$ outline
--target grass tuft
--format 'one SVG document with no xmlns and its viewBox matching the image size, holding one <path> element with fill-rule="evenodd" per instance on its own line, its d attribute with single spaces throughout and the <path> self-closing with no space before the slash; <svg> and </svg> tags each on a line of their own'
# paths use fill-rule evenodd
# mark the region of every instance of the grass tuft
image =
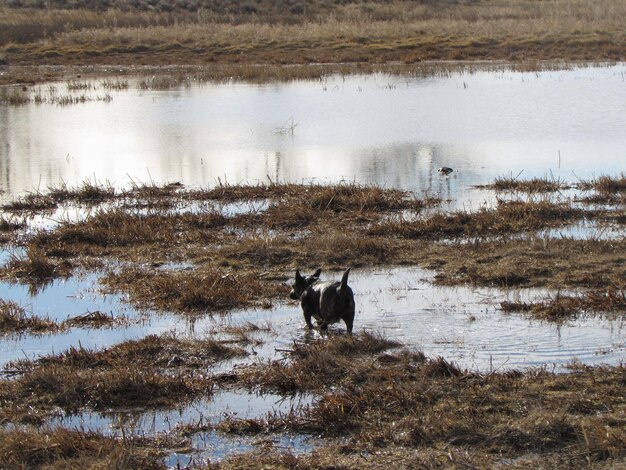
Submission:
<svg viewBox="0 0 626 470">
<path fill-rule="evenodd" d="M 495 179 L 493 183 L 480 187 L 486 189 L 492 189 L 496 191 L 521 192 L 532 194 L 535 193 L 548 193 L 561 191 L 569 188 L 569 185 L 559 180 L 546 177 L 542 178 L 535 178 L 527 180 L 519 180 L 513 177 L 500 177 Z"/>
<path fill-rule="evenodd" d="M 157 451 L 148 447 L 146 441 L 130 439 L 123 441 L 110 437 L 106 437 L 96 432 L 58 428 L 53 430 L 0 430 L 0 466 L 6 468 L 143 468 L 147 470 L 161 470 L 165 468 Z"/>
<path fill-rule="evenodd" d="M 0 299 L 0 334 L 30 332 L 37 333 L 54 331 L 58 329 L 58 325 L 51 320 L 38 317 L 34 315 L 27 315 L 24 309 L 14 302 Z"/>
</svg>

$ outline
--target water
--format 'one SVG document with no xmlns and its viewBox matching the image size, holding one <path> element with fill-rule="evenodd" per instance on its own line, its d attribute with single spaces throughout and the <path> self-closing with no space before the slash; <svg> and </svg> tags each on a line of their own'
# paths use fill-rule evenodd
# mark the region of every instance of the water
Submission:
<svg viewBox="0 0 626 470">
<path fill-rule="evenodd" d="M 65 182 L 73 187 L 88 179 L 107 180 L 116 186 L 127 186 L 133 181 L 165 183 L 179 181 L 192 186 L 213 186 L 219 180 L 234 183 L 265 181 L 328 181 L 353 180 L 439 194 L 463 204 L 480 204 L 485 198 L 484 192 L 470 190 L 472 185 L 489 183 L 497 176 L 543 177 L 549 175 L 569 181 L 624 171 L 623 157 L 626 146 L 626 64 L 534 73 L 477 71 L 473 73 L 453 73 L 444 77 L 418 78 L 395 77 L 382 74 L 331 78 L 325 80 L 259 85 L 238 83 L 194 86 L 174 91 L 115 91 L 111 102 L 91 102 L 63 107 L 51 105 L 0 106 L 0 180 L 4 199 Z M 435 171 L 443 165 L 455 169 L 451 177 L 443 178 Z M 292 132 L 282 132 L 292 124 L 297 124 Z M 92 93 L 101 94 L 96 81 Z"/>
<path fill-rule="evenodd" d="M 501 176 L 550 177 L 570 183 L 607 174 L 615 176 L 625 171 L 626 133 L 626 64 L 534 73 L 480 71 L 427 78 L 392 77 L 383 74 L 266 85 L 238 84 L 201 85 L 178 90 L 110 92 L 113 100 L 61 107 L 53 105 L 0 106 L 0 203 L 24 194 L 63 184 L 74 188 L 87 179 L 126 188 L 134 182 L 180 182 L 189 187 L 206 187 L 221 183 L 292 182 L 334 182 L 348 180 L 422 192 L 452 200 L 450 207 L 471 208 L 493 201 L 493 192 L 473 189 Z M 442 356 L 463 368 L 481 371 L 519 369 L 542 366 L 562 373 L 572 361 L 587 364 L 623 364 L 626 357 L 626 319 L 597 315 L 572 319 L 561 326 L 499 311 L 500 302 L 542 300 L 550 291 L 433 286 L 431 272 L 413 268 L 353 270 L 350 280 L 357 300 L 355 331 L 377 331 L 431 357 Z M 126 320 L 110 328 L 72 328 L 57 334 L 0 336 L 0 367 L 17 358 L 34 358 L 74 347 L 102 348 L 150 334 L 172 333 L 182 337 L 206 337 L 247 321 L 272 329 L 253 333 L 263 343 L 247 346 L 250 356 L 215 364 L 214 373 L 225 372 L 240 364 L 281 358 L 294 341 L 320 340 L 319 332 L 306 332 L 299 305 L 285 302 L 270 310 L 249 310 L 191 320 L 170 314 L 136 311 L 122 295 L 105 295 L 98 286 L 98 273 L 56 281 L 35 293 L 17 284 L 0 283 L 0 298 L 20 303 L 28 312 L 59 321 L 98 310 Z M 117 435 L 121 425 L 142 436 L 169 432 L 178 425 L 217 421 L 229 413 L 242 418 L 258 417 L 310 402 L 311 397 L 300 397 L 298 403 L 275 396 L 223 390 L 210 399 L 199 400 L 178 410 L 104 414 L 86 413 L 54 419 L 49 425 L 94 429 Z M 168 466 L 187 465 L 193 457 L 217 459 L 258 445 L 254 438 L 233 438 L 209 431 L 194 433 L 190 449 L 172 450 L 166 460 Z M 583 222 L 547 235 L 580 238 L 624 238 L 623 228 Z M 59 219 L 78 220 L 86 215 L 86 209 L 63 206 L 55 213 L 30 220 L 31 228 L 52 228 Z M 313 444 L 301 436 L 268 436 L 277 445 L 297 452 L 310 450 Z M 236 212 L 252 209 L 231 204 L 221 210 Z M 449 177 L 436 171 L 444 165 L 455 169 Z M 0 263 L 9 260 L 10 250 L 0 250 Z M 324 272 L 325 278 L 341 274 Z"/>
<path fill-rule="evenodd" d="M 165 460 L 167 467 L 186 466 L 193 460 L 220 460 L 234 452 L 243 452 L 251 450 L 256 446 L 271 442 L 274 446 L 297 453 L 312 451 L 314 439 L 300 435 L 280 434 L 265 435 L 260 438 L 252 436 L 229 436 L 210 428 L 224 418 L 245 419 L 265 418 L 269 414 L 280 413 L 285 414 L 310 404 L 313 397 L 303 395 L 287 398 L 271 394 L 262 395 L 239 390 L 237 391 L 218 391 L 209 399 L 199 399 L 180 409 L 165 411 L 154 410 L 146 412 L 106 413 L 83 413 L 78 415 L 57 417 L 48 422 L 49 426 L 64 426 L 72 429 L 97 430 L 118 437 L 133 435 L 140 436 L 177 435 L 183 425 L 194 426 L 198 429 L 208 429 L 194 432 L 191 436 L 189 445 L 181 449 L 174 449 Z"/>
<path fill-rule="evenodd" d="M 397 340 L 408 347 L 421 350 L 431 357 L 442 356 L 466 369 L 484 371 L 496 366 L 505 369 L 518 369 L 546 365 L 562 372 L 573 361 L 589 364 L 621 364 L 626 357 L 626 319 L 598 315 L 571 320 L 561 325 L 531 319 L 525 315 L 501 313 L 499 304 L 505 300 L 527 302 L 545 299 L 550 292 L 537 289 L 509 289 L 435 286 L 432 282 L 432 272 L 416 268 L 386 269 L 352 271 L 350 279 L 357 305 L 355 331 L 378 331 L 388 338 Z M 269 325 L 271 330 L 251 333 L 264 344 L 248 346 L 251 356 L 217 364 L 214 372 L 228 371 L 236 364 L 282 358 L 281 349 L 290 349 L 295 341 L 308 341 L 318 339 L 320 333 L 305 330 L 301 310 L 296 302 L 285 302 L 271 310 L 253 309 L 187 320 L 175 315 L 138 312 L 127 305 L 122 297 L 98 293 L 96 277 L 87 277 L 82 280 L 57 281 L 37 295 L 31 296 L 26 289 L 1 283 L 2 299 L 15 301 L 32 313 L 61 321 L 69 317 L 96 310 L 123 316 L 129 320 L 129 325 L 101 329 L 75 328 L 58 334 L 6 336 L 0 338 L 0 367 L 10 360 L 26 357 L 32 358 L 64 350 L 71 345 L 89 348 L 101 348 L 148 335 L 171 333 L 183 337 L 204 337 L 217 334 L 231 326 L 250 322 L 262 327 Z M 339 278 L 341 273 L 322 273 L 324 279 Z M 345 327 L 342 322 L 334 328 L 342 331 Z"/>
<path fill-rule="evenodd" d="M 572 320 L 562 325 L 532 320 L 523 315 L 502 313 L 499 309 L 500 301 L 530 301 L 545 297 L 549 292 L 535 289 L 504 289 L 433 286 L 431 272 L 416 268 L 353 270 L 350 281 L 357 305 L 355 333 L 364 330 L 380 332 L 387 338 L 398 340 L 409 348 L 422 350 L 430 357 L 442 356 L 466 369 L 481 371 L 520 369 L 542 366 L 563 373 L 571 362 L 593 365 L 606 364 L 623 364 L 626 357 L 626 319 L 597 316 Z M 25 357 L 33 358 L 65 350 L 71 345 L 89 348 L 102 348 L 150 334 L 172 333 L 180 337 L 229 336 L 222 332 L 232 326 L 252 322 L 265 329 L 250 334 L 263 343 L 247 346 L 250 356 L 222 362 L 212 368 L 213 373 L 230 371 L 237 365 L 283 358 L 295 341 L 324 341 L 319 333 L 305 330 L 300 308 L 296 302 L 285 303 L 271 310 L 253 309 L 189 321 L 174 315 L 139 312 L 126 304 L 123 297 L 103 294 L 97 289 L 97 277 L 93 275 L 55 282 L 34 296 L 19 286 L 0 284 L 4 300 L 12 300 L 27 306 L 29 311 L 59 320 L 96 309 L 123 315 L 131 321 L 129 325 L 103 329 L 73 328 L 60 334 L 7 336 L 0 338 L 0 367 L 10 360 Z M 170 467 L 205 459 L 217 460 L 267 444 L 295 453 L 310 452 L 316 445 L 315 439 L 301 435 L 275 434 L 259 436 L 230 436 L 201 425 L 214 425 L 226 417 L 241 419 L 263 418 L 269 414 L 288 413 L 313 402 L 314 396 L 283 397 L 272 394 L 260 395 L 242 390 L 217 390 L 213 397 L 200 399 L 175 410 L 131 410 L 106 413 L 84 412 L 80 414 L 53 418 L 46 425 L 98 431 L 118 437 L 122 432 L 142 436 L 176 435 L 182 425 L 199 426 L 182 449 L 169 449 L 165 462 Z M 339 277 L 341 273 L 323 272 L 325 278 Z M 330 328 L 340 332 L 345 327 L 341 324 Z"/>
</svg>

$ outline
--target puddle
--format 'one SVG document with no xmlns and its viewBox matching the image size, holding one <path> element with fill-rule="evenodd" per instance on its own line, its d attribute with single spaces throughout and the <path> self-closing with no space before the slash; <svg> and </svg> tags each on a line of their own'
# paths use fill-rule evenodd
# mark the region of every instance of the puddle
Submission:
<svg viewBox="0 0 626 470">
<path fill-rule="evenodd" d="M 60 425 L 66 427 L 105 431 L 109 434 L 121 437 L 123 427 L 125 434 L 146 435 L 153 435 L 157 433 L 171 432 L 182 425 L 194 425 L 198 426 L 216 424 L 226 418 L 245 419 L 263 418 L 270 413 L 286 414 L 293 410 L 308 405 L 312 402 L 312 397 L 308 396 L 284 397 L 272 394 L 261 394 L 251 393 L 244 390 L 230 391 L 219 390 L 209 399 L 196 400 L 189 405 L 180 409 L 165 411 L 159 411 L 116 413 L 87 413 L 71 416 L 65 416 L 51 420 L 49 424 L 53 426 Z"/>
<path fill-rule="evenodd" d="M 51 427 L 61 426 L 65 428 L 95 431 L 118 437 L 129 436 L 152 437 L 164 434 L 173 435 L 186 426 L 195 426 L 199 429 L 211 425 L 215 425 L 225 418 L 244 419 L 254 419 L 276 414 L 286 414 L 312 403 L 312 396 L 303 395 L 287 398 L 271 394 L 257 394 L 244 391 L 218 391 L 209 399 L 197 400 L 178 410 L 116 413 L 83 413 L 78 415 L 58 417 L 49 421 L 47 425 Z M 189 465 L 191 461 L 220 460 L 233 453 L 240 453 L 252 450 L 255 446 L 271 444 L 276 447 L 296 453 L 310 452 L 313 448 L 313 439 L 307 436 L 284 434 L 273 434 L 258 436 L 240 436 L 228 435 L 211 429 L 194 432 L 191 436 L 191 443 L 186 449 L 170 452 L 165 460 L 167 467 L 184 466 Z"/>
<path fill-rule="evenodd" d="M 49 104 L 0 107 L 0 176 L 3 200 L 11 200 L 25 192 L 62 184 L 74 187 L 95 177 L 116 187 L 128 187 L 138 181 L 161 183 L 178 181 L 188 186 L 215 186 L 219 182 L 231 184 L 276 181 L 296 182 L 349 180 L 428 193 L 463 204 L 481 204 L 489 196 L 484 192 L 471 190 L 471 186 L 490 183 L 495 177 L 520 174 L 525 178 L 550 176 L 566 182 L 623 171 L 626 88 L 623 80 L 626 64 L 533 73 L 506 71 L 453 72 L 442 77 L 416 78 L 377 74 L 266 84 L 229 83 L 193 85 L 174 90 L 145 92 L 134 89 L 113 93 L 110 102 L 94 101 L 63 107 Z M 297 126 L 292 134 L 275 132 L 291 119 Z M 455 170 L 445 178 L 436 171 L 443 165 Z M 80 90 L 97 95 L 101 90 Z"/>
<path fill-rule="evenodd" d="M 538 238 L 542 239 L 565 238 L 577 240 L 620 240 L 626 238 L 626 232 L 623 227 L 614 224 L 591 221 L 582 221 L 575 224 L 559 228 L 539 231 L 537 234 Z"/>
<path fill-rule="evenodd" d="M 582 317 L 559 326 L 548 322 L 532 320 L 522 314 L 504 314 L 498 309 L 501 301 L 529 301 L 545 298 L 549 292 L 536 289 L 508 289 L 433 286 L 431 272 L 414 268 L 368 271 L 352 271 L 350 278 L 357 304 L 355 331 L 363 329 L 382 332 L 388 338 L 398 340 L 407 346 L 421 349 L 431 358 L 440 355 L 464 368 L 485 371 L 491 368 L 518 369 L 546 365 L 560 372 L 573 361 L 589 364 L 620 364 L 626 359 L 626 326 L 624 318 Z M 312 337 L 305 329 L 300 307 L 293 301 L 271 310 L 257 309 L 193 319 L 164 314 L 148 314 L 135 311 L 118 296 L 101 294 L 95 287 L 96 275 L 56 282 L 31 298 L 26 286 L 2 284 L 3 300 L 12 300 L 25 307 L 27 311 L 59 321 L 94 310 L 125 316 L 137 322 L 122 327 L 98 329 L 73 328 L 60 334 L 7 336 L 0 338 L 0 366 L 10 360 L 25 357 L 30 358 L 62 351 L 79 344 L 86 348 L 103 348 L 126 340 L 141 338 L 149 334 L 173 333 L 185 337 L 213 335 L 232 326 L 250 322 L 262 327 L 269 324 L 270 332 L 253 332 L 252 336 L 263 342 L 249 347 L 254 357 L 261 359 L 275 359 L 283 356 L 276 349 L 289 349 L 294 341 L 308 341 Z M 216 370 L 225 371 L 237 364 L 250 362 L 250 357 L 223 362 Z M 333 278 L 332 273 L 322 273 L 322 278 Z M 344 331 L 345 325 L 339 324 L 336 329 Z"/>
</svg>

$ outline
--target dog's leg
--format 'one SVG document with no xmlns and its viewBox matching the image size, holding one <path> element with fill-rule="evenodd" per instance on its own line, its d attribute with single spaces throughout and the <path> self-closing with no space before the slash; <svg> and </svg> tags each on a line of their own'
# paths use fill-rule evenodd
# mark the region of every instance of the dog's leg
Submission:
<svg viewBox="0 0 626 470">
<path fill-rule="evenodd" d="M 313 330 L 313 325 L 311 321 L 312 317 L 312 313 L 310 309 L 305 305 L 304 300 L 302 304 L 303 314 L 304 318 L 308 328 Z"/>
<path fill-rule="evenodd" d="M 345 322 L 348 334 L 352 334 L 354 317 L 354 311 L 350 314 L 352 315 L 348 315 L 344 318 L 344 322 Z"/>
</svg>

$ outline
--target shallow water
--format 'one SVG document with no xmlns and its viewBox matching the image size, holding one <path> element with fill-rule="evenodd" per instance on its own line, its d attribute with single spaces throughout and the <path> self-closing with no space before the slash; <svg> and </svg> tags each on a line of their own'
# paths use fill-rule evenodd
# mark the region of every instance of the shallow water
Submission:
<svg viewBox="0 0 626 470">
<path fill-rule="evenodd" d="M 431 272 L 415 268 L 353 270 L 350 280 L 357 305 L 355 331 L 370 330 L 399 341 L 409 348 L 422 350 L 429 357 L 442 356 L 463 368 L 485 372 L 542 367 L 563 373 L 572 362 L 594 365 L 603 364 L 623 364 L 626 357 L 626 322 L 625 318 L 584 317 L 559 325 L 530 319 L 523 315 L 501 313 L 498 306 L 502 300 L 526 301 L 546 297 L 547 292 L 534 289 L 517 290 L 459 287 L 438 287 L 433 285 Z M 183 337 L 229 336 L 228 327 L 252 322 L 263 329 L 248 334 L 263 343 L 248 346 L 249 356 L 219 363 L 212 368 L 213 373 L 227 372 L 239 365 L 284 358 L 295 342 L 324 341 L 317 331 L 310 332 L 305 329 L 300 308 L 294 301 L 269 310 L 249 310 L 189 320 L 173 315 L 139 312 L 126 305 L 122 296 L 102 295 L 97 288 L 96 275 L 55 282 L 35 296 L 30 296 L 25 288 L 2 284 L 3 298 L 27 305 L 31 312 L 59 319 L 97 309 L 123 315 L 134 322 L 127 326 L 99 329 L 74 328 L 61 334 L 7 336 L 0 338 L 0 367 L 10 360 L 25 357 L 34 358 L 80 345 L 87 348 L 102 348 L 130 339 L 136 339 L 151 334 L 171 333 Z M 311 403 L 313 396 L 281 397 L 273 394 L 259 395 L 241 390 L 219 390 L 209 399 L 201 399 L 175 410 L 123 411 L 112 413 L 85 412 L 79 415 L 55 417 L 47 425 L 98 431 L 118 436 L 122 432 L 145 436 L 173 433 L 178 426 L 213 424 L 226 417 L 245 419 L 262 418 L 270 414 L 288 412 Z M 205 459 L 218 460 L 234 452 L 244 452 L 260 445 L 270 445 L 296 453 L 310 451 L 315 445 L 315 440 L 306 436 L 282 434 L 248 437 L 230 436 L 211 429 L 192 433 L 191 442 L 182 449 L 170 449 L 165 462 L 171 467 Z M 331 327 L 332 334 L 341 334 L 346 327 L 341 324 Z M 338 278 L 341 273 L 322 272 L 324 278 Z"/>
<path fill-rule="evenodd" d="M 546 298 L 549 292 L 535 289 L 508 289 L 433 286 L 431 272 L 415 268 L 398 268 L 369 271 L 352 271 L 350 278 L 357 304 L 355 331 L 364 329 L 381 332 L 385 337 L 398 340 L 406 346 L 423 350 L 430 357 L 442 356 L 466 369 L 486 371 L 492 368 L 517 369 L 545 365 L 561 372 L 573 361 L 589 364 L 620 364 L 626 359 L 626 324 L 623 318 L 612 319 L 601 315 L 573 320 L 561 325 L 535 320 L 521 314 L 504 314 L 498 309 L 501 301 L 528 301 Z M 35 357 L 65 350 L 71 345 L 89 348 L 100 348 L 151 334 L 173 333 L 180 336 L 201 337 L 217 334 L 230 326 L 251 322 L 261 327 L 269 325 L 272 331 L 250 333 L 264 344 L 248 347 L 255 359 L 245 358 L 226 362 L 216 367 L 215 372 L 229 370 L 234 364 L 283 357 L 276 349 L 290 349 L 294 341 L 309 341 L 319 339 L 319 333 L 306 331 L 300 308 L 294 301 L 270 310 L 255 309 L 189 320 L 176 315 L 140 313 L 128 306 L 120 296 L 99 294 L 95 277 L 88 276 L 81 280 L 56 281 L 33 298 L 24 287 L 2 284 L 2 299 L 15 301 L 32 313 L 61 321 L 69 317 L 97 310 L 117 316 L 122 315 L 130 321 L 130 325 L 104 329 L 73 328 L 61 334 L 6 336 L 0 339 L 0 366 L 10 360 L 22 357 Z M 323 278 L 339 277 L 341 273 L 322 273 Z M 342 332 L 346 327 L 340 323 L 334 329 Z"/>
<path fill-rule="evenodd" d="M 311 403 L 313 397 L 307 396 L 283 397 L 271 394 L 257 394 L 240 390 L 236 391 L 218 391 L 209 399 L 197 400 L 182 408 L 168 411 L 129 412 L 115 413 L 85 413 L 78 415 L 59 417 L 49 421 L 48 426 L 61 426 L 73 429 L 96 430 L 106 434 L 120 437 L 123 435 L 152 436 L 175 433 L 181 426 L 188 425 L 200 428 L 216 424 L 225 418 L 244 419 L 264 418 L 273 413 L 287 414 Z M 172 451 L 166 460 L 167 466 L 188 465 L 192 459 L 204 459 L 219 460 L 234 452 L 244 452 L 252 449 L 256 446 L 271 442 L 274 446 L 297 453 L 311 451 L 313 439 L 304 436 L 284 434 L 274 434 L 257 437 L 227 435 L 210 429 L 193 433 L 189 447 Z"/>
<path fill-rule="evenodd" d="M 535 73 L 505 72 L 453 73 L 445 77 L 420 78 L 392 77 L 383 74 L 266 85 L 235 84 L 203 85 L 178 90 L 111 92 L 114 100 L 61 107 L 47 104 L 0 108 L 0 203 L 51 185 L 79 186 L 84 180 L 107 181 L 118 189 L 137 181 L 163 183 L 178 181 L 189 187 L 262 181 L 319 182 L 355 181 L 424 192 L 450 200 L 449 207 L 471 209 L 493 201 L 493 192 L 473 188 L 501 176 L 546 177 L 570 182 L 623 172 L 626 147 L 626 64 Z M 572 361 L 587 364 L 624 364 L 626 357 L 626 319 L 598 316 L 577 318 L 562 325 L 533 320 L 523 315 L 502 313 L 498 307 L 503 300 L 528 301 L 546 298 L 551 292 L 532 289 L 500 289 L 434 286 L 433 273 L 415 268 L 352 270 L 350 280 L 358 303 L 355 330 L 377 331 L 431 357 L 442 356 L 466 369 L 483 371 L 517 369 L 542 366 L 562 373 Z M 229 326 L 251 322 L 272 329 L 250 333 L 263 344 L 248 346 L 250 356 L 215 364 L 214 373 L 225 372 L 240 364 L 282 358 L 295 341 L 323 341 L 318 332 L 306 332 L 299 305 L 286 302 L 271 310 L 248 310 L 190 320 L 177 315 L 136 311 L 123 296 L 102 294 L 96 273 L 54 282 L 33 294 L 23 285 L 0 283 L 0 298 L 20 303 L 28 312 L 59 321 L 98 310 L 127 321 L 111 328 L 72 328 L 56 335 L 0 335 L 0 367 L 17 358 L 34 358 L 75 347 L 102 348 L 150 334 L 172 333 L 186 337 L 216 335 Z M 120 424 L 138 434 L 152 435 L 169 431 L 176 425 L 218 420 L 227 412 L 245 418 L 288 410 L 295 402 L 247 393 L 220 391 L 210 400 L 199 400 L 179 410 L 105 415 L 90 413 L 55 420 L 49 424 L 117 432 Z M 254 438 L 235 438 L 210 431 L 192 435 L 193 452 L 174 450 L 167 459 L 168 466 L 187 465 L 191 458 L 220 458 L 258 445 Z M 546 235 L 579 238 L 624 238 L 624 229 L 584 221 Z M 32 228 L 51 228 L 60 220 L 80 220 L 89 209 L 63 206 L 55 212 L 29 221 Z M 312 444 L 301 436 L 277 436 L 267 438 L 295 452 L 311 450 Z M 253 206 L 232 204 L 216 208 L 229 213 L 265 209 L 265 200 Z M 443 176 L 436 171 L 441 165 L 454 168 L 452 175 Z M 6 263 L 12 252 L 0 249 L 0 262 Z M 339 277 L 341 273 L 323 273 L 323 278 Z M 342 333 L 343 323 L 332 329 Z M 292 133 L 284 128 L 296 123 Z M 556 197 L 572 197 L 565 191 Z M 202 210 L 195 206 L 179 210 Z"/>
<path fill-rule="evenodd" d="M 75 187 L 86 179 L 111 182 L 115 187 L 128 186 L 133 181 L 162 183 L 176 181 L 193 186 L 212 186 L 219 181 L 233 183 L 265 181 L 356 181 L 437 194 L 463 205 L 482 203 L 486 193 L 469 189 L 472 185 L 490 183 L 496 176 L 553 177 L 568 181 L 624 171 L 623 158 L 626 145 L 626 64 L 533 73 L 506 71 L 455 72 L 444 77 L 414 78 L 380 74 L 261 85 L 238 83 L 201 85 L 166 91 L 112 91 L 112 102 L 91 102 L 63 107 L 49 104 L 0 107 L 0 183 L 6 199 L 63 182 Z M 450 177 L 441 177 L 436 170 L 443 165 L 455 169 Z M 282 132 L 294 122 L 293 132 Z M 101 93 L 95 81 L 93 94 Z"/>
</svg>

